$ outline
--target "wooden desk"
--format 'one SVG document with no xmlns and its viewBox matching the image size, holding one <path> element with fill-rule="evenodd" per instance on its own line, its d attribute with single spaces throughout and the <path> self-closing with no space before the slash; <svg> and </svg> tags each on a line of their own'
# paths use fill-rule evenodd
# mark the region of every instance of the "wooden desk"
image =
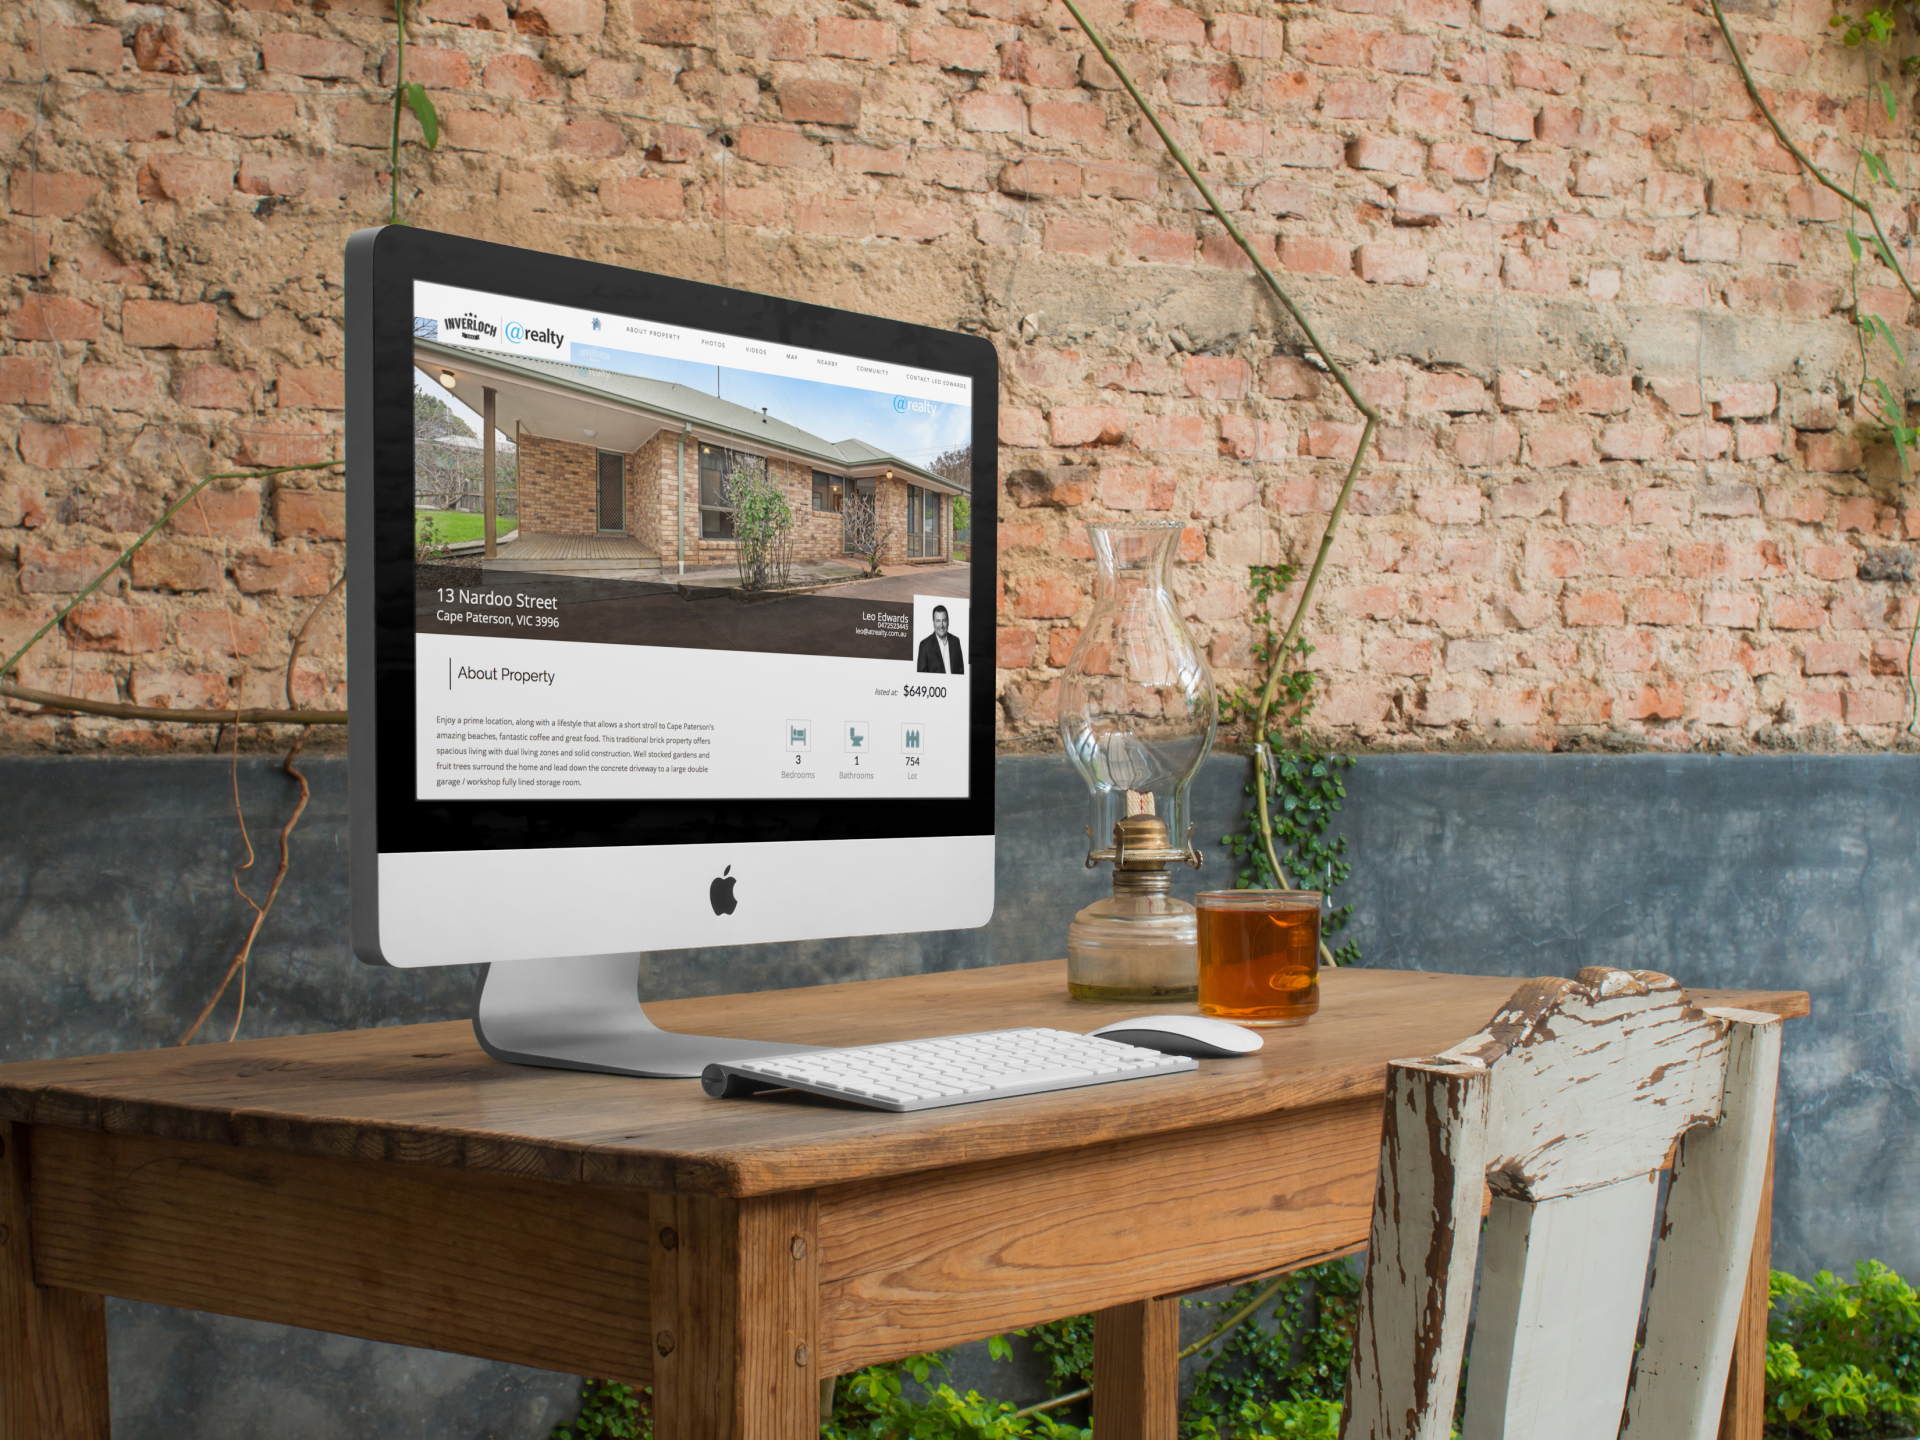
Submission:
<svg viewBox="0 0 1920 1440">
<path fill-rule="evenodd" d="M 780 1095 L 712 1102 L 693 1081 L 647 1081 L 501 1065 L 485 1058 L 461 1022 L 0 1066 L 0 1440 L 98 1440 L 109 1432 L 102 1295 L 243 1316 L 653 1386 L 662 1440 L 794 1440 L 816 1433 L 819 1379 L 872 1363 L 1074 1313 L 1096 1311 L 1096 1416 L 1102 1440 L 1171 1440 L 1177 1295 L 1364 1245 L 1375 1178 L 1385 1061 L 1435 1052 L 1477 1030 L 1516 987 L 1512 979 L 1355 970 L 1327 975 L 1322 1013 L 1304 1030 L 1275 1033 L 1258 1056 L 1203 1063 L 1200 1073 L 898 1116 Z M 1066 998 L 1062 961 L 657 1005 L 663 1024 L 694 1031 L 841 1044 L 1035 1024 L 1077 1029 L 1151 1008 L 1085 1007 Z M 1719 993 L 1713 1001 L 1804 1016 L 1805 994 Z"/>
</svg>

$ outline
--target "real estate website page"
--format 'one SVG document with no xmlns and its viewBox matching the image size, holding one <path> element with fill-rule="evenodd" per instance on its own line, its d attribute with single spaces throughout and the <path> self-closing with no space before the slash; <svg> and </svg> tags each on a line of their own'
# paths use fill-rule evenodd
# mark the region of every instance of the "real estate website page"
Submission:
<svg viewBox="0 0 1920 1440">
<path fill-rule="evenodd" d="M 413 358 L 417 798 L 426 799 L 962 798 L 969 794 L 971 378 L 420 281 L 414 284 Z"/>
</svg>

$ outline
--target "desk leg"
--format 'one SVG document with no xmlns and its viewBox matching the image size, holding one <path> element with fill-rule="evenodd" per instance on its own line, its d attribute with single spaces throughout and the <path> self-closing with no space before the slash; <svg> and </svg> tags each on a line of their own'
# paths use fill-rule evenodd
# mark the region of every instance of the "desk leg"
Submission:
<svg viewBox="0 0 1920 1440">
<path fill-rule="evenodd" d="M 1180 1301 L 1176 1298 L 1143 1300 L 1098 1311 L 1095 1315 L 1093 1392 L 1093 1426 L 1100 1440 L 1174 1440 L 1177 1428 L 1179 1376 L 1178 1344 Z"/>
<path fill-rule="evenodd" d="M 1773 1184 L 1774 1149 L 1770 1138 L 1765 1178 L 1752 1249 L 1747 1286 L 1742 1306 L 1717 1440 L 1762 1440 L 1765 1403 L 1767 1323 L 1770 1306 L 1770 1237 Z"/>
<path fill-rule="evenodd" d="M 817 1367 L 817 1207 L 812 1192 L 735 1200 L 662 1193 L 651 1197 L 650 1299 L 654 1337 L 654 1433 L 661 1440 L 814 1440 L 819 1431 L 820 1376 Z"/>
<path fill-rule="evenodd" d="M 27 1197 L 29 1126 L 0 1123 L 0 1440 L 108 1440 L 110 1427 L 104 1306 L 101 1297 L 83 1292 L 37 1286 L 33 1280 Z"/>
</svg>

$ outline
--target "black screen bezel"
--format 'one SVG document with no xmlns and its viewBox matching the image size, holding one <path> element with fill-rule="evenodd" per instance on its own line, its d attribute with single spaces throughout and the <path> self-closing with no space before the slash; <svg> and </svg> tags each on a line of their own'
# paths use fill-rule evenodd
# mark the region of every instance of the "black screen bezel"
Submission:
<svg viewBox="0 0 1920 1440">
<path fill-rule="evenodd" d="M 998 359 L 986 338 L 403 226 L 360 231 L 349 244 L 347 272 L 348 363 L 349 665 L 355 715 L 349 739 L 357 853 L 405 853 L 904 838 L 993 834 L 995 705 L 993 657 L 996 533 Z M 969 376 L 974 381 L 971 594 L 983 600 L 966 639 L 969 676 L 969 795 L 958 799 L 423 800 L 416 797 L 412 420 L 414 280 L 418 279 L 499 295 Z M 371 659 L 373 704 L 363 702 Z"/>
</svg>

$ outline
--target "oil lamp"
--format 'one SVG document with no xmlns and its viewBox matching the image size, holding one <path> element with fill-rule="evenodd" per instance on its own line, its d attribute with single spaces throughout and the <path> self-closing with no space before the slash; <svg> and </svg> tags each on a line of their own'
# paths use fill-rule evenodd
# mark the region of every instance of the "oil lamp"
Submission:
<svg viewBox="0 0 1920 1440">
<path fill-rule="evenodd" d="M 1113 863 L 1113 893 L 1078 913 L 1068 931 L 1069 989 L 1076 998 L 1111 1000 L 1189 1000 L 1197 995 L 1196 915 L 1192 906 L 1170 896 L 1170 864 L 1200 865 L 1189 815 L 1188 788 L 1210 748 L 1217 721 L 1215 690 L 1207 664 L 1180 620 L 1166 581 L 1184 525 L 1176 522 L 1087 525 L 1097 566 L 1095 606 L 1060 681 L 1059 728 L 1065 750 L 1090 792 L 1087 866 Z"/>
</svg>

